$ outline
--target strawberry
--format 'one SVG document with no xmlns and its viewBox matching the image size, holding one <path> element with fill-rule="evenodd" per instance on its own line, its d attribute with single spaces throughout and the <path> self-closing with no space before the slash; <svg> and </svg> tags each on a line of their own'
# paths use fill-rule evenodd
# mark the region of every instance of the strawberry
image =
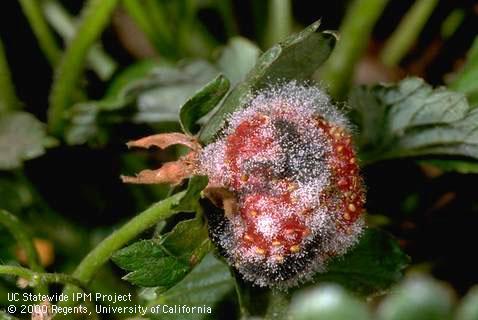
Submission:
<svg viewBox="0 0 478 320">
<path fill-rule="evenodd" d="M 225 188 L 235 194 L 238 210 L 228 215 L 221 221 L 214 220 L 210 222 L 213 238 L 228 259 L 246 279 L 260 286 L 287 287 L 308 279 L 316 270 L 323 270 L 326 262 L 332 256 L 341 254 L 356 242 L 363 225 L 361 217 L 364 204 L 364 191 L 347 122 L 319 89 L 290 83 L 279 87 L 269 88 L 252 97 L 245 109 L 234 113 L 228 119 L 228 126 L 222 137 L 212 144 L 205 147 L 200 156 L 200 169 L 209 176 L 211 184 Z"/>
<path fill-rule="evenodd" d="M 245 279 L 259 286 L 286 288 L 310 279 L 315 272 L 324 270 L 330 257 L 345 253 L 358 239 L 362 231 L 365 195 L 348 123 L 345 118 L 330 101 L 327 95 L 319 88 L 290 82 L 266 88 L 250 97 L 244 109 L 234 112 L 229 116 L 223 133 L 215 142 L 203 147 L 192 137 L 176 133 L 155 135 L 131 142 L 131 146 L 148 147 L 152 145 L 165 148 L 173 144 L 182 144 L 190 148 L 190 152 L 176 161 L 168 163 L 158 170 L 144 170 L 136 177 L 123 177 L 124 182 L 141 183 L 165 183 L 179 184 L 186 178 L 194 174 L 207 175 L 210 183 L 203 193 L 216 205 L 225 209 L 225 215 L 207 214 L 211 237 L 230 264 L 234 266 Z"/>
</svg>

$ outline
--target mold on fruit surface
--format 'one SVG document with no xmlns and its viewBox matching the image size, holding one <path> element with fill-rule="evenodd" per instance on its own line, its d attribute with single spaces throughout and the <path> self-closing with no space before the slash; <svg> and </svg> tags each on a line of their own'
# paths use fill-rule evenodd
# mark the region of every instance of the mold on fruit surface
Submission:
<svg viewBox="0 0 478 320">
<path fill-rule="evenodd" d="M 209 219 L 211 236 L 231 264 L 248 280 L 259 286 L 286 288 L 307 280 L 316 272 L 325 269 L 326 263 L 330 257 L 343 254 L 356 242 L 363 228 L 362 213 L 365 199 L 364 190 L 352 143 L 348 122 L 331 102 L 326 94 L 317 87 L 291 82 L 266 88 L 250 97 L 245 108 L 230 115 L 223 133 L 218 140 L 202 149 L 199 155 L 198 171 L 209 176 L 210 186 L 223 188 L 234 195 L 237 209 L 220 218 Z"/>
<path fill-rule="evenodd" d="M 268 87 L 249 97 L 244 108 L 228 115 L 224 129 L 216 141 L 204 147 L 200 145 L 194 137 L 178 133 L 169 133 L 154 135 L 130 142 L 128 146 L 148 148 L 153 145 L 163 149 L 175 144 L 181 144 L 192 150 L 176 161 L 165 163 L 161 168 L 154 170 L 144 170 L 135 177 L 122 177 L 126 183 L 167 183 L 178 185 L 185 179 L 194 175 L 207 175 L 210 182 L 203 192 L 215 205 L 224 209 L 224 214 L 207 214 L 211 238 L 228 261 L 247 280 L 259 286 L 286 288 L 308 280 L 318 271 L 324 271 L 328 260 L 334 256 L 343 254 L 356 243 L 363 229 L 362 215 L 365 199 L 364 189 L 352 142 L 349 124 L 323 91 L 316 86 L 289 82 Z"/>
</svg>

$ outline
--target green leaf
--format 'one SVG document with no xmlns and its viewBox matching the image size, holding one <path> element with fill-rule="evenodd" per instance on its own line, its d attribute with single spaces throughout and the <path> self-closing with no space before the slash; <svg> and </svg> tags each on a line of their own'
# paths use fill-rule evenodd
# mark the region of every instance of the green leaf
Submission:
<svg viewBox="0 0 478 320">
<path fill-rule="evenodd" d="M 192 264 L 191 261 L 192 253 L 195 252 L 196 248 L 204 242 L 208 240 L 207 228 L 204 223 L 198 219 L 188 220 L 178 223 L 173 230 L 173 231 L 167 234 L 162 242 L 163 249 L 170 254 L 175 256 L 185 264 Z"/>
<path fill-rule="evenodd" d="M 175 286 L 158 296 L 153 300 L 148 303 L 148 307 L 170 305 L 168 306 L 181 305 L 207 307 L 212 308 L 212 314 L 206 313 L 201 314 L 197 313 L 172 313 L 148 314 L 151 319 L 171 320 L 175 319 L 186 320 L 215 319 L 214 315 L 215 307 L 229 294 L 233 291 L 234 285 L 233 279 L 230 274 L 229 269 L 226 265 L 209 253 L 203 260 L 194 270 Z"/>
<path fill-rule="evenodd" d="M 123 277 L 123 279 L 128 281 L 137 286 L 150 287 L 159 287 L 168 288 L 172 286 L 182 279 L 189 272 L 189 266 L 182 263 L 173 257 L 165 257 L 156 261 L 153 261 L 137 270 L 130 273 Z"/>
<path fill-rule="evenodd" d="M 16 243 L 15 241 L 4 227 L 0 225 L 0 260 L 3 262 L 1 263 L 6 265 L 10 264 L 14 264 L 19 263 L 15 254 Z M 0 296 L 1 298 L 3 294 L 1 284 L 0 287 Z M 6 294 L 4 296 L 6 299 Z"/>
<path fill-rule="evenodd" d="M 478 37 L 476 37 L 473 43 L 471 48 L 468 53 L 467 58 L 467 62 L 463 67 L 461 71 L 453 80 L 450 84 L 450 88 L 459 92 L 466 94 L 469 100 L 470 104 L 474 107 L 478 107 L 478 81 L 477 83 L 478 75 Z"/>
<path fill-rule="evenodd" d="M 396 240 L 391 237 L 388 233 L 375 229 L 367 229 L 360 239 L 358 244 L 343 256 L 334 258 L 328 265 L 326 273 L 318 273 L 315 279 L 318 282 L 330 282 L 337 283 L 349 290 L 357 293 L 361 295 L 368 295 L 383 292 L 402 277 L 402 272 L 409 262 L 409 258 L 401 250 Z"/>
<path fill-rule="evenodd" d="M 197 209 L 197 202 L 200 196 L 202 190 L 207 186 L 208 182 L 208 178 L 205 176 L 193 176 L 189 181 L 187 190 L 185 195 L 181 199 L 178 203 L 173 205 L 172 208 L 177 211 L 192 212 Z"/>
<path fill-rule="evenodd" d="M 118 251 L 112 256 L 112 260 L 119 266 L 124 269 L 129 271 L 133 271 L 139 269 L 148 264 L 156 260 L 158 260 L 166 256 L 166 254 L 158 240 L 144 240 L 133 243 L 133 244 Z"/>
<path fill-rule="evenodd" d="M 206 225 L 199 219 L 193 219 L 180 222 L 175 226 L 171 232 L 165 235 L 162 239 L 142 240 L 116 252 L 112 258 L 115 263 L 122 268 L 131 272 L 123 278 L 136 285 L 147 287 L 158 287 L 169 288 L 185 277 L 198 261 L 204 257 L 193 256 L 197 247 L 207 240 L 208 242 L 208 237 Z"/>
<path fill-rule="evenodd" d="M 161 65 L 149 61 L 130 67 L 113 82 L 107 94 L 102 100 L 79 103 L 73 106 L 68 115 L 69 122 L 66 134 L 66 139 L 69 144 L 82 144 L 89 141 L 104 143 L 113 128 L 121 123 L 144 123 L 151 124 L 169 121 L 177 121 L 180 108 L 193 94 L 217 76 L 219 72 L 214 66 L 204 61 L 196 60 L 182 63 L 177 66 Z"/>
<path fill-rule="evenodd" d="M 443 88 L 434 89 L 419 78 L 409 78 L 393 85 L 378 85 L 370 87 L 357 87 L 350 95 L 349 103 L 352 109 L 351 115 L 359 128 L 357 140 L 362 160 L 366 163 L 395 158 L 425 156 L 445 156 L 464 157 L 478 159 L 478 109 L 471 109 L 463 95 Z"/>
<path fill-rule="evenodd" d="M 231 85 L 235 85 L 241 81 L 243 81 L 247 74 L 255 65 L 262 51 L 253 43 L 245 38 L 239 37 L 235 37 L 230 39 L 227 45 L 222 51 L 217 63 L 218 66 L 231 83 Z"/>
<path fill-rule="evenodd" d="M 396 290 L 384 299 L 378 309 L 379 319 L 384 320 L 400 320 L 404 319 L 411 320 L 443 320 L 452 319 L 452 310 L 453 294 L 451 289 L 440 283 L 428 277 L 421 275 L 415 275 L 408 278 L 396 288 Z"/>
<path fill-rule="evenodd" d="M 116 100 L 120 100 L 116 103 L 121 103 L 120 101 L 123 99 L 124 91 L 128 90 L 130 85 L 134 87 L 136 81 L 147 78 L 149 74 L 152 74 L 156 68 L 163 66 L 156 61 L 147 59 L 145 60 L 141 60 L 129 66 L 116 76 L 113 79 L 107 90 L 104 98 L 102 103 L 104 103 L 104 100 L 111 100 L 111 103 Z"/>
<path fill-rule="evenodd" d="M 271 290 L 269 294 L 269 299 L 267 308 L 266 313 L 264 319 L 269 320 L 277 320 L 288 319 L 288 312 L 290 304 L 291 297 L 289 293 L 280 292 Z"/>
<path fill-rule="evenodd" d="M 112 259 L 117 265 L 130 272 L 123 278 L 138 286 L 169 288 L 186 276 L 189 272 L 212 248 L 209 242 L 206 223 L 199 218 L 179 222 L 171 231 L 159 239 L 143 240 L 137 242 L 114 253 Z M 208 182 L 207 177 L 195 176 L 190 179 L 187 189 L 177 201 L 171 204 L 171 212 L 187 212 L 197 210 L 200 193 L 206 186 Z"/>
<path fill-rule="evenodd" d="M 23 162 L 40 156 L 45 153 L 45 148 L 48 144 L 45 126 L 32 115 L 25 112 L 12 112 L 0 117 L 0 170 L 7 170 L 21 167 Z"/>
<path fill-rule="evenodd" d="M 183 61 L 175 65 L 161 64 L 151 60 L 147 60 L 136 63 L 127 68 L 114 79 L 103 99 L 96 101 L 81 102 L 73 106 L 68 113 L 68 125 L 66 135 L 66 139 L 69 144 L 82 144 L 88 142 L 99 144 L 105 143 L 116 126 L 123 123 L 142 123 L 153 124 L 168 121 L 177 121 L 180 108 L 192 96 L 205 85 L 217 77 L 221 69 L 227 77 L 232 77 L 234 81 L 242 79 L 256 61 L 259 49 L 245 39 L 235 37 L 224 49 L 219 58 L 217 67 L 208 62 L 200 60 Z M 225 85 L 223 80 L 220 87 L 224 89 Z"/>
<path fill-rule="evenodd" d="M 9 314 L 2 311 L 0 311 L 0 320 L 17 320 L 19 319 Z"/>
<path fill-rule="evenodd" d="M 248 282 L 245 281 L 240 273 L 233 268 L 230 269 L 235 281 L 235 289 L 238 299 L 242 318 L 248 319 L 250 317 L 255 317 L 264 318 L 277 310 L 285 310 L 284 305 L 289 303 L 291 297 L 289 293 L 282 292 L 277 292 L 277 294 L 272 290 L 268 288 L 253 286 Z"/>
<path fill-rule="evenodd" d="M 19 213 L 33 205 L 34 201 L 33 194 L 28 185 L 24 183 L 13 174 L 10 174 L 4 171 L 0 176 L 0 199 L 2 199 L 1 204 L 2 208 L 8 211 L 13 212 L 17 212 Z"/>
<path fill-rule="evenodd" d="M 466 295 L 462 300 L 456 311 L 455 318 L 457 320 L 474 320 L 478 319 L 478 286 L 475 286 L 470 289 Z"/>
<path fill-rule="evenodd" d="M 317 69 L 327 58 L 334 47 L 336 39 L 333 34 L 324 32 L 317 32 L 320 22 L 316 22 L 297 34 L 289 37 L 266 51 L 259 59 L 255 67 L 250 71 L 245 80 L 237 85 L 226 98 L 222 105 L 209 121 L 202 129 L 199 137 L 200 141 L 206 144 L 212 142 L 224 125 L 225 119 L 227 115 L 244 107 L 246 101 L 246 97 L 256 90 L 262 88 L 275 81 L 300 80 L 308 80 Z"/>
<path fill-rule="evenodd" d="M 347 292 L 339 286 L 335 285 L 323 285 L 313 289 L 298 293 L 294 296 L 290 313 L 292 319 L 303 320 L 314 320 L 318 319 L 337 320 L 353 319 L 356 320 L 367 320 L 372 318 L 366 304 L 361 301 Z"/>
<path fill-rule="evenodd" d="M 229 90 L 230 83 L 223 75 L 219 75 L 196 93 L 196 94 L 187 100 L 185 104 L 181 107 L 179 117 L 181 126 L 184 132 L 193 136 L 193 132 L 197 131 L 197 126 L 196 124 L 198 120 L 207 114 L 219 103 Z"/>
</svg>

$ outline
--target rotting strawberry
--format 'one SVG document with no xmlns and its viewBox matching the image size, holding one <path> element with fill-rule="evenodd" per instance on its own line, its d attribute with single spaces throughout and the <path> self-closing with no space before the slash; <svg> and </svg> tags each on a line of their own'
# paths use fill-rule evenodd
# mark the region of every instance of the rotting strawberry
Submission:
<svg viewBox="0 0 478 320">
<path fill-rule="evenodd" d="M 363 228 L 362 214 L 365 198 L 363 185 L 352 142 L 348 122 L 331 103 L 327 95 L 317 87 L 290 82 L 266 88 L 251 97 L 244 109 L 235 112 L 228 117 L 226 126 L 219 139 L 203 148 L 187 139 L 178 139 L 178 143 L 188 145 L 193 151 L 170 166 L 179 166 L 182 179 L 194 174 L 206 174 L 209 178 L 209 186 L 204 192 L 216 205 L 224 207 L 226 214 L 222 216 L 208 216 L 211 237 L 229 262 L 248 280 L 259 286 L 286 288 L 307 280 L 316 272 L 324 270 L 327 261 L 330 257 L 342 254 L 356 242 Z M 162 170 L 168 171 L 167 166 L 155 171 L 147 171 L 163 178 Z M 128 178 L 133 182 L 141 182 L 141 174 L 136 178 Z M 173 175 L 175 184 L 181 180 L 177 175 Z"/>
</svg>

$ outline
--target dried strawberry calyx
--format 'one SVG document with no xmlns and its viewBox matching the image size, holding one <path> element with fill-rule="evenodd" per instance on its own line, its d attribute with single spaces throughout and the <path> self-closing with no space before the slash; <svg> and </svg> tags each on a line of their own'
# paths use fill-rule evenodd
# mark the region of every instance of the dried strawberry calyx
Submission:
<svg viewBox="0 0 478 320">
<path fill-rule="evenodd" d="M 126 183 L 146 184 L 165 183 L 175 185 L 179 185 L 183 180 L 192 176 L 197 170 L 197 156 L 201 149 L 200 144 L 193 138 L 184 134 L 178 133 L 167 133 L 163 134 L 159 134 L 146 137 L 133 141 L 127 143 L 128 147 L 148 148 L 155 146 L 164 149 L 172 145 L 180 144 L 186 146 L 192 150 L 189 153 L 183 156 L 176 161 L 168 162 L 162 165 L 159 169 L 153 170 L 144 170 L 138 173 L 135 177 L 125 176 L 121 176 L 122 181 Z"/>
</svg>

